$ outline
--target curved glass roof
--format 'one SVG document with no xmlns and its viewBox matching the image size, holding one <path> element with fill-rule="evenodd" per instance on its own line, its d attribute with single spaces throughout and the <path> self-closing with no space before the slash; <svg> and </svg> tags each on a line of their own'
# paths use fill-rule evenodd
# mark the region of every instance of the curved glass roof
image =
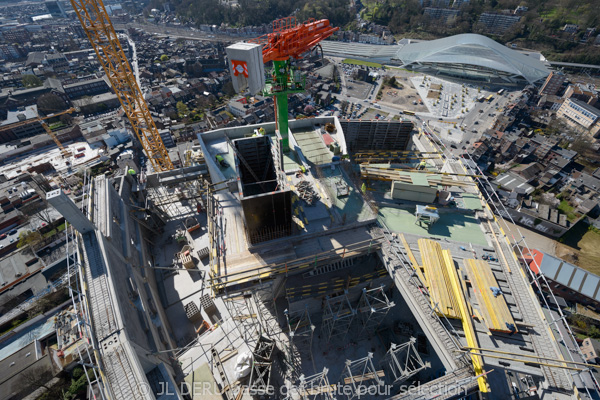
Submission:
<svg viewBox="0 0 600 400">
<path fill-rule="evenodd" d="M 510 49 L 485 36 L 474 34 L 461 34 L 437 40 L 408 44 L 397 52 L 395 58 L 400 59 L 405 67 L 414 63 L 466 64 L 484 67 L 516 75 L 521 76 L 531 83 L 547 77 L 550 71 L 541 61 Z"/>
</svg>

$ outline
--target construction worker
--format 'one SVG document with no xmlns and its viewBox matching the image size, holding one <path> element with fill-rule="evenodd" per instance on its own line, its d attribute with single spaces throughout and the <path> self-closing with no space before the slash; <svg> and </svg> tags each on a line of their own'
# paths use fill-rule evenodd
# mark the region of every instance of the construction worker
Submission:
<svg viewBox="0 0 600 400">
<path fill-rule="evenodd" d="M 217 162 L 218 162 L 221 167 L 228 167 L 228 165 L 225 161 L 223 157 L 219 154 L 218 153 L 215 157 Z"/>
</svg>

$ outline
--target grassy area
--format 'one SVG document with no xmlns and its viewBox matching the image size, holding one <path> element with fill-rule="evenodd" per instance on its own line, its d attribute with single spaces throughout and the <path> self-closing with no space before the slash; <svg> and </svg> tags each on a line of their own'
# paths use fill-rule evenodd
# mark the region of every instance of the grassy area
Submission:
<svg viewBox="0 0 600 400">
<path fill-rule="evenodd" d="M 342 62 L 346 64 L 358 65 L 362 65 L 370 67 L 378 68 L 382 68 L 382 64 L 371 62 L 353 59 L 347 58 L 342 61 Z"/>
<path fill-rule="evenodd" d="M 60 225 L 55 229 L 52 229 L 52 230 L 44 234 L 43 237 L 46 238 L 50 237 L 56 234 L 65 230 L 65 223 L 64 223 Z"/>
<path fill-rule="evenodd" d="M 575 226 L 571 228 L 568 234 L 563 236 L 560 240 L 561 243 L 557 244 L 557 256 L 575 264 L 578 266 L 591 272 L 600 275 L 600 230 L 593 228 L 589 228 L 584 222 L 580 221 Z"/>
<path fill-rule="evenodd" d="M 571 206 L 565 199 L 561 200 L 559 206 L 558 205 L 558 210 L 564 214 L 567 215 L 567 219 L 570 221 L 577 219 L 577 215 L 574 211 L 574 207 Z"/>
<path fill-rule="evenodd" d="M 600 274 L 600 232 L 592 230 L 589 230 L 578 243 L 578 247 L 580 248 L 579 261 L 579 266 L 596 274 Z"/>
</svg>

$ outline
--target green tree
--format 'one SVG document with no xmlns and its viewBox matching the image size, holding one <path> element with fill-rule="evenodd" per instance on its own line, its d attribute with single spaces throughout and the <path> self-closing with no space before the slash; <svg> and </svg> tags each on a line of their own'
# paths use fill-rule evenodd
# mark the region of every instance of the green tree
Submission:
<svg viewBox="0 0 600 400">
<path fill-rule="evenodd" d="M 169 60 L 169 59 L 168 55 L 164 54 L 162 56 L 161 54 L 160 61 L 165 62 Z"/>
<path fill-rule="evenodd" d="M 22 76 L 22 84 L 27 88 L 31 88 L 40 86 L 44 83 L 43 82 L 40 78 L 35 75 L 29 74 Z"/>
<path fill-rule="evenodd" d="M 32 231 L 34 232 L 27 230 L 29 231 L 24 231 L 20 232 L 19 236 L 19 240 L 17 244 L 17 248 L 21 248 L 28 245 L 33 246 L 40 242 L 42 238 L 40 233 L 37 231 Z"/>
<path fill-rule="evenodd" d="M 183 118 L 187 116 L 189 113 L 189 109 L 186 104 L 181 101 L 177 102 L 176 106 L 179 118 Z"/>
</svg>

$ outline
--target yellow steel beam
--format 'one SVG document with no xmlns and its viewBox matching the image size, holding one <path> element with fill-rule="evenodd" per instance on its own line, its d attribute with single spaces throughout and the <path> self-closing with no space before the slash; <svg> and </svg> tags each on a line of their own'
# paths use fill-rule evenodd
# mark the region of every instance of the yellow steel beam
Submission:
<svg viewBox="0 0 600 400">
<path fill-rule="evenodd" d="M 468 311 L 465 296 L 462 289 L 462 286 L 459 281 L 460 279 L 454 266 L 454 263 L 448 250 L 444 255 L 446 259 L 446 267 L 448 271 L 449 279 L 457 301 L 461 314 L 464 333 L 469 348 L 474 348 L 478 347 L 478 342 L 475 330 L 471 316 Z M 479 388 L 479 390 L 483 393 L 491 392 L 490 391 L 486 376 L 482 374 L 484 365 L 481 355 L 471 350 L 470 353 L 474 369 L 476 375 L 482 375 L 477 379 Z"/>
<path fill-rule="evenodd" d="M 116 33 L 104 6 L 102 0 L 70 0 L 72 5 L 107 76 L 127 116 L 134 131 L 146 153 L 154 169 L 159 172 L 173 169 L 173 165 L 152 118 L 128 61 L 124 53 Z"/>
</svg>

